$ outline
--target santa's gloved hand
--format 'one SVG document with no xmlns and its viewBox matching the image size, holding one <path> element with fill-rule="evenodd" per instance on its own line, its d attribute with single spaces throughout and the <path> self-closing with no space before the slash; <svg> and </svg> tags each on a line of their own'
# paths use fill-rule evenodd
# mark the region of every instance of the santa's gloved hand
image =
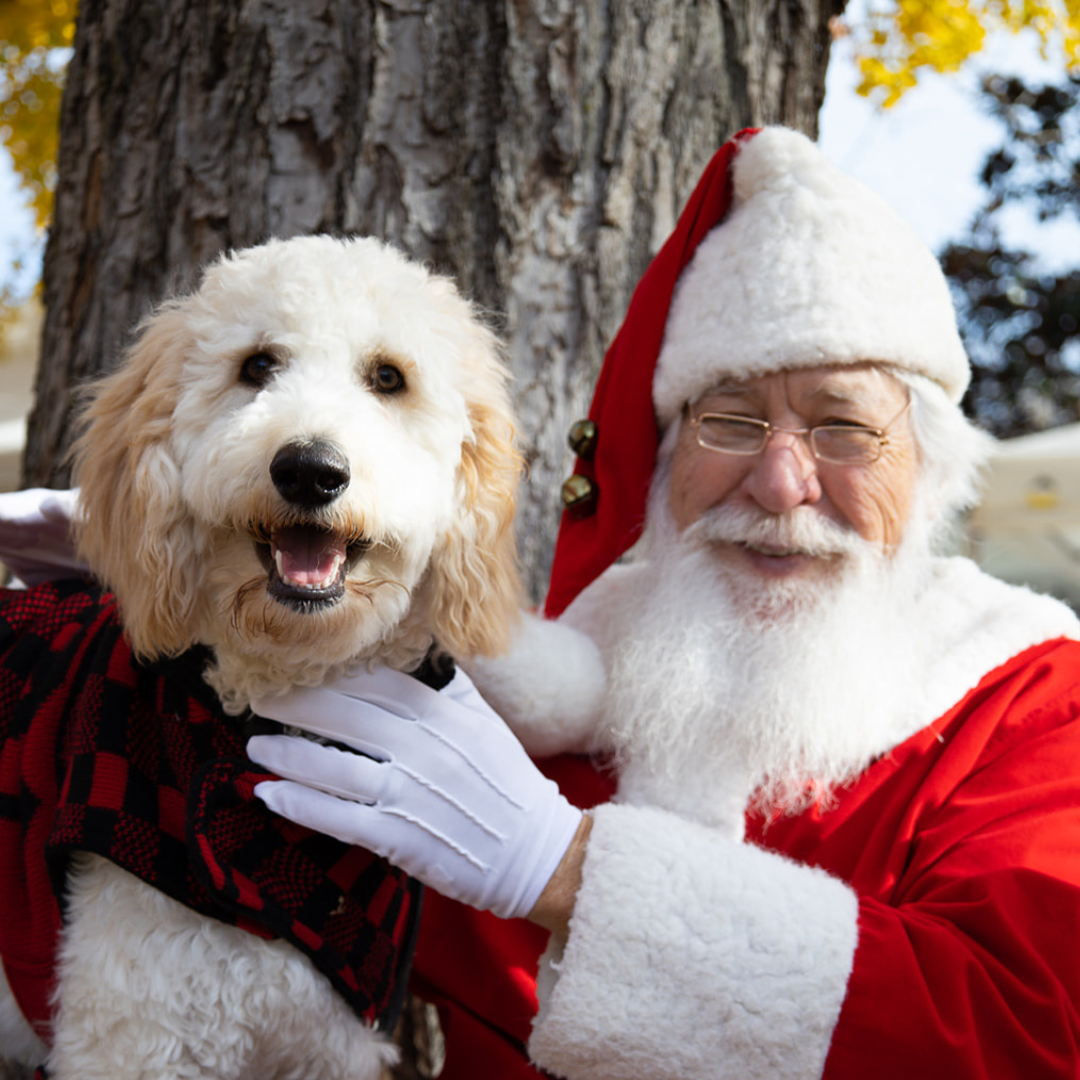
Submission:
<svg viewBox="0 0 1080 1080">
<path fill-rule="evenodd" d="M 78 495 L 78 490 L 57 490 L 34 488 L 20 491 L 0 494 L 0 560 L 23 584 L 32 585 L 64 577 L 83 576 L 88 572 L 86 567 L 76 556 L 71 535 L 71 525 Z"/>
<path fill-rule="evenodd" d="M 286 779 L 257 784 L 254 792 L 271 810 L 298 823 L 378 853 L 414 877 L 447 896 L 506 918 L 528 915 L 576 834 L 582 815 L 536 767 L 502 720 L 485 702 L 461 670 L 441 693 L 402 673 L 385 668 L 341 679 L 329 687 L 297 690 L 285 696 L 252 702 L 255 712 L 357 749 L 366 757 L 294 736 L 254 736 L 247 745 L 251 759 Z"/>
</svg>

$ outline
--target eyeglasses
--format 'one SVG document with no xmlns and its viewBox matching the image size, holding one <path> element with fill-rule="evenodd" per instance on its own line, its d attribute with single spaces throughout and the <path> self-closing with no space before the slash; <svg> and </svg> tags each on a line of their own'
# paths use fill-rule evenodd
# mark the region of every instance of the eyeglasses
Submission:
<svg viewBox="0 0 1080 1080">
<path fill-rule="evenodd" d="M 705 449 L 731 454 L 749 456 L 762 452 L 772 434 L 781 432 L 799 436 L 809 436 L 810 449 L 815 459 L 841 465 L 871 465 L 880 458 L 883 447 L 888 445 L 888 431 L 910 407 L 910 398 L 902 409 L 881 429 L 861 425 L 832 423 L 797 429 L 779 427 L 762 420 L 726 413 L 706 413 L 696 417 L 690 415 L 690 421 L 695 430 L 698 444 Z"/>
</svg>

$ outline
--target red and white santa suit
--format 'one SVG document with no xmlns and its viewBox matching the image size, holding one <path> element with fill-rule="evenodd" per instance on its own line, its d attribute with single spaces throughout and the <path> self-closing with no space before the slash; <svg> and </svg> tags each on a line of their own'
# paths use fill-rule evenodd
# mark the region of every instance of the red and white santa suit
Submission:
<svg viewBox="0 0 1080 1080">
<path fill-rule="evenodd" d="M 444 1078 L 532 1075 L 525 1053 L 546 1072 L 576 1080 L 739 1078 L 1044 1078 L 1080 1076 L 1080 625 L 1065 605 L 989 578 L 965 558 L 937 558 L 907 613 L 920 625 L 923 663 L 915 680 L 866 718 L 868 765 L 827 802 L 788 816 L 755 814 L 722 826 L 695 811 L 677 776 L 638 778 L 611 799 L 611 778 L 581 757 L 552 757 L 543 766 L 580 805 L 597 805 L 569 936 L 547 945 L 534 992 L 532 971 L 546 935 L 527 923 L 507 923 L 433 896 L 422 928 L 415 982 L 441 1008 L 448 1046 Z M 829 279 L 861 224 L 877 229 L 875 203 L 853 193 L 789 132 L 738 136 L 714 158 L 670 240 L 646 273 L 604 367 L 591 415 L 599 430 L 594 453 L 576 467 L 599 494 L 593 514 L 565 518 L 546 610 L 588 633 L 606 659 L 630 614 L 649 564 L 613 565 L 639 536 L 660 428 L 677 419 L 682 404 L 707 387 L 708 366 L 719 353 L 747 376 L 781 367 L 872 360 L 921 371 L 958 400 L 968 375 L 942 280 L 894 224 L 882 223 L 897 265 L 850 262 L 844 282 Z M 707 234 L 755 197 L 766 260 L 803 266 L 782 280 L 818 282 L 805 295 L 754 296 L 754 274 L 726 273 L 742 290 L 727 324 L 703 327 L 700 341 L 678 341 L 679 366 L 657 367 L 675 283 Z M 560 695 L 574 678 L 553 679 L 537 658 L 547 646 L 542 625 L 520 649 L 523 665 L 476 671 L 477 682 L 540 756 L 581 745 L 581 720 Z M 868 300 L 864 326 L 850 323 L 863 284 L 876 293 L 895 271 L 896 289 L 928 289 L 890 310 Z M 851 220 L 829 238 L 830 218 L 809 207 L 818 198 L 860 203 Z M 754 243 L 735 229 L 730 259 Z M 811 162 L 798 184 L 794 162 Z M 784 235 L 806 226 L 785 251 Z"/>
<path fill-rule="evenodd" d="M 547 954 L 540 976 L 540 1008 L 529 1050 L 542 1067 L 566 1077 L 1066 1077 L 1080 1069 L 1080 975 L 1074 948 L 1080 905 L 1080 646 L 1072 614 L 1053 602 L 989 579 L 965 560 L 943 560 L 925 602 L 933 659 L 910 702 L 882 701 L 880 756 L 827 807 L 788 817 L 746 819 L 746 841 L 647 802 L 680 800 L 662 784 L 597 808 L 569 940 Z"/>
<path fill-rule="evenodd" d="M 1080 648 L 1070 613 L 989 579 L 958 559 L 942 566 L 940 599 L 950 618 L 936 670 L 927 672 L 928 700 L 954 698 L 884 752 L 830 807 L 768 822 L 751 815 L 743 844 L 673 812 L 617 803 L 598 805 L 569 939 L 563 950 L 546 956 L 529 1053 L 543 1069 L 569 1078 L 668 1077 L 987 1078 L 1076 1076 L 1080 1067 L 1080 970 L 1075 959 L 1080 907 Z M 441 1006 L 447 1042 L 446 1078 L 534 1076 L 524 1053 L 534 1006 L 533 970 L 546 935 L 526 922 L 507 923 L 430 893 L 416 963 L 416 988 Z M 579 757 L 544 762 L 565 793 L 585 805 L 605 799 L 608 780 Z M 971 687 L 957 690 L 965 670 Z"/>
</svg>

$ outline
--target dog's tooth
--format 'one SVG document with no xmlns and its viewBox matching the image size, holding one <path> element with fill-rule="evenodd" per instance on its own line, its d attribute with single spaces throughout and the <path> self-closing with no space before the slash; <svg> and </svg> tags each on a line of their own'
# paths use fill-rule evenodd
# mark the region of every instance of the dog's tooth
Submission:
<svg viewBox="0 0 1080 1080">
<path fill-rule="evenodd" d="M 335 555 L 332 565 L 328 574 L 320 586 L 322 588 L 330 588 L 337 580 L 340 569 L 344 561 L 343 555 Z"/>
<path fill-rule="evenodd" d="M 332 588 L 337 582 L 343 565 L 346 561 L 346 552 L 334 552 L 327 574 L 322 579 L 317 581 L 306 579 L 304 575 L 297 575 L 286 571 L 286 554 L 281 548 L 273 547 L 272 552 L 273 561 L 279 579 L 285 584 L 300 591 L 308 591 L 315 592 Z"/>
</svg>

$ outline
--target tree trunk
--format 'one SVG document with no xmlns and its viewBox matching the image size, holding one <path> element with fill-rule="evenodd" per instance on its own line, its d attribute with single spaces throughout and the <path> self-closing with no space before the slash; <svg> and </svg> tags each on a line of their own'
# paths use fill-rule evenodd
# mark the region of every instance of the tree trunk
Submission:
<svg viewBox="0 0 1080 1080">
<path fill-rule="evenodd" d="M 829 48 L 828 22 L 845 0 L 533 0 L 271 0 L 242 4 L 213 0 L 83 0 L 63 108 L 56 211 L 44 265 L 46 325 L 25 470 L 27 483 L 65 483 L 78 384 L 112 365 L 136 323 L 164 293 L 193 286 L 199 266 L 222 250 L 281 236 L 322 231 L 378 234 L 452 276 L 490 316 L 507 341 L 520 415 L 521 446 L 531 470 L 519 517 L 523 560 L 535 599 L 543 593 L 558 517 L 558 488 L 570 462 L 564 432 L 587 407 L 596 372 L 638 277 L 667 232 L 705 162 L 722 140 L 743 126 L 780 121 L 815 135 Z"/>
</svg>

